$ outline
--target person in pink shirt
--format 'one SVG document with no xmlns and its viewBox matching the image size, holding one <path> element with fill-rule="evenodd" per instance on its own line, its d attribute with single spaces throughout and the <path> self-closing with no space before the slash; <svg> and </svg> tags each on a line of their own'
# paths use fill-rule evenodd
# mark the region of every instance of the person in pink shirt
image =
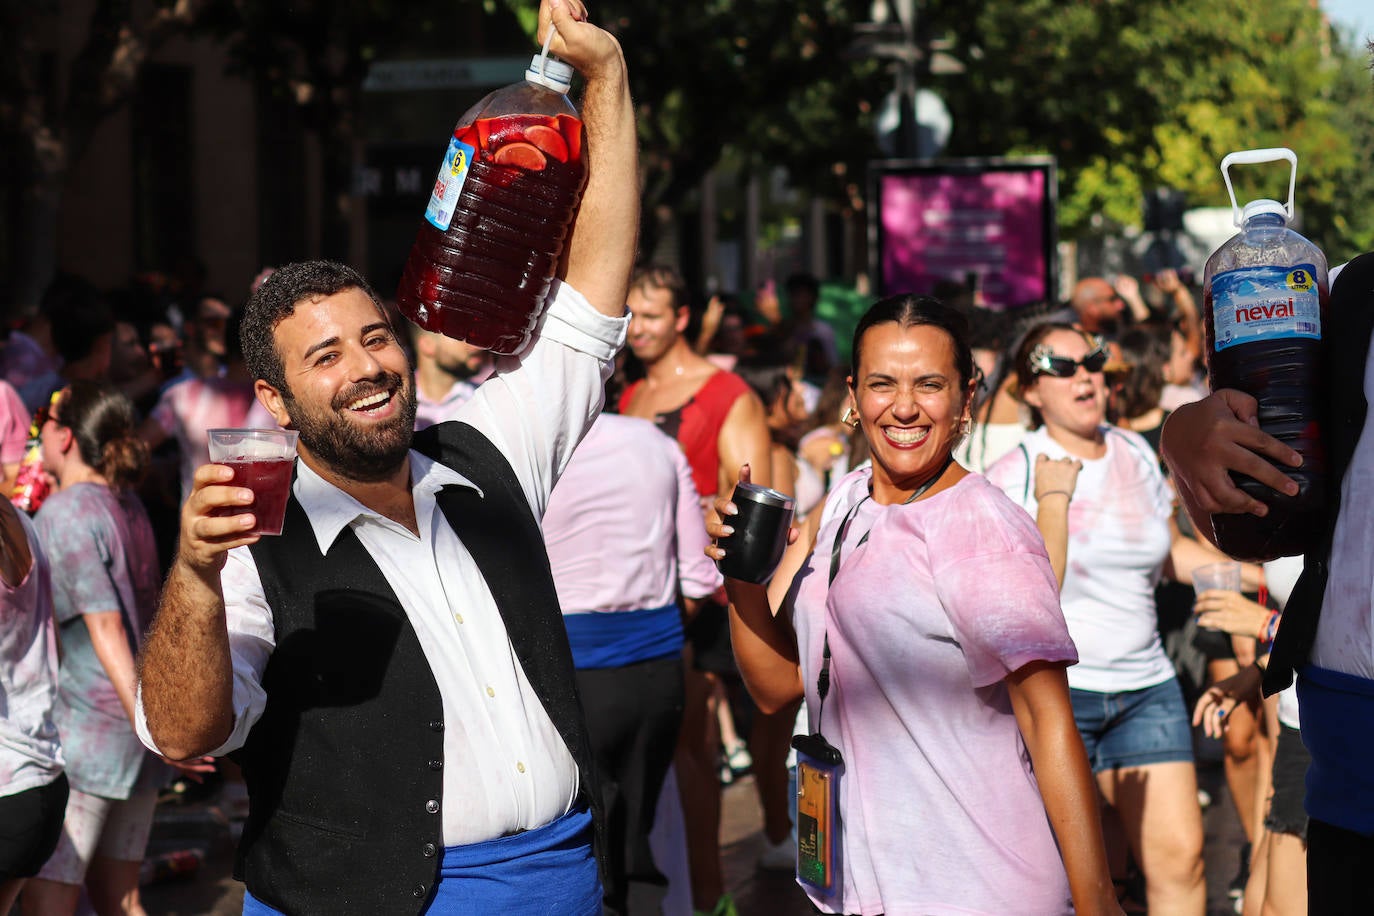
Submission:
<svg viewBox="0 0 1374 916">
<path fill-rule="evenodd" d="M 608 807 L 604 897 L 606 913 L 656 911 L 663 877 L 648 848 L 658 797 L 674 753 L 684 711 L 683 620 L 696 614 L 698 600 L 714 593 L 723 580 L 704 552 L 708 541 L 690 465 L 676 443 L 648 420 L 602 413 L 578 447 L 551 496 L 541 525 L 572 651 L 578 689 L 586 713 L 589 735 Z"/>
<path fill-rule="evenodd" d="M 934 299 L 898 295 L 876 303 L 855 330 L 850 388 L 857 410 L 849 417 L 872 449 L 872 465 L 847 474 L 805 524 L 767 588 L 727 577 L 733 644 L 741 672 L 759 707 L 772 710 L 805 694 L 812 729 L 842 755 L 832 883 L 827 890 L 807 889 L 821 911 L 854 914 L 1120 914 L 1109 875 L 1090 768 L 1073 716 L 1064 669 L 1076 661 L 1044 544 L 1029 516 L 989 482 L 952 461 L 952 451 L 969 424 L 974 375 L 965 317 Z M 716 509 L 727 522 L 736 507 L 720 498 Z M 708 530 L 718 538 L 734 530 L 715 519 Z"/>
<path fill-rule="evenodd" d="M 30 423 L 30 415 L 16 390 L 7 382 L 0 380 L 0 493 L 7 497 L 11 493 L 19 467 L 23 460 L 27 446 Z"/>
<path fill-rule="evenodd" d="M 178 447 L 182 503 L 190 496 L 195 468 L 209 462 L 209 429 L 276 426 L 256 400 L 252 380 L 244 364 L 238 333 L 240 314 L 230 312 L 222 322 L 218 317 L 220 311 L 203 308 L 200 319 L 190 337 L 198 343 L 191 347 L 188 368 L 183 378 L 170 384 L 139 428 L 139 435 L 151 450 L 169 438 L 175 438 Z M 220 300 L 209 298 L 203 302 L 224 305 Z"/>
</svg>

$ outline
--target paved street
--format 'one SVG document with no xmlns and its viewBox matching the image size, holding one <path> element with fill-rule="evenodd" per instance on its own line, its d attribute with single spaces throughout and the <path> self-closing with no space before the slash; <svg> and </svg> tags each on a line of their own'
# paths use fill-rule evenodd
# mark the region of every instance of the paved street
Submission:
<svg viewBox="0 0 1374 916">
<path fill-rule="evenodd" d="M 144 887 L 144 904 L 150 916 L 236 916 L 240 911 L 243 887 L 230 877 L 233 838 L 231 823 L 215 805 L 195 805 L 182 809 L 166 805 L 160 810 L 149 855 L 193 847 L 205 852 L 205 864 L 192 875 Z M 741 916 L 807 916 L 813 910 L 789 874 L 757 871 L 754 864 L 762 847 L 761 816 L 751 778 L 745 777 L 725 789 L 722 834 L 727 888 L 735 897 Z M 1216 800 L 1205 813 L 1210 916 L 1227 916 L 1232 912 L 1225 887 L 1235 871 L 1241 839 L 1239 825 L 1226 794 L 1219 764 L 1209 763 L 1200 770 L 1200 781 Z"/>
</svg>

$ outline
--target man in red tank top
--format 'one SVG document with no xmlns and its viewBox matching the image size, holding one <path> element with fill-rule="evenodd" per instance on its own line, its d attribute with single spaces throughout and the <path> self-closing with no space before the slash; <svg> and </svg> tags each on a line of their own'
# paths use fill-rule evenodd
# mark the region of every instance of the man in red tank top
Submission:
<svg viewBox="0 0 1374 916">
<path fill-rule="evenodd" d="M 631 315 L 628 345 L 646 368 L 646 377 L 627 388 L 620 400 L 620 413 L 650 419 L 679 442 L 691 466 L 704 511 L 708 511 L 716 494 L 732 490 L 742 464 L 750 464 L 753 482 L 769 485 L 771 443 L 763 404 L 742 379 L 717 367 L 694 352 L 686 335 L 689 317 L 685 284 L 671 267 L 653 266 L 639 269 L 632 279 L 627 304 Z M 730 645 L 726 607 L 705 600 L 696 618 L 687 622 L 686 701 L 681 735 L 675 761 L 686 823 L 695 909 L 706 912 L 729 912 L 733 906 L 725 895 L 719 854 L 720 788 L 717 773 L 718 739 L 714 700 L 723 695 L 716 689 L 722 675 L 736 677 Z M 770 842 L 777 843 L 790 836 L 785 761 L 792 715 L 764 717 L 756 713 L 751 742 Z"/>
</svg>

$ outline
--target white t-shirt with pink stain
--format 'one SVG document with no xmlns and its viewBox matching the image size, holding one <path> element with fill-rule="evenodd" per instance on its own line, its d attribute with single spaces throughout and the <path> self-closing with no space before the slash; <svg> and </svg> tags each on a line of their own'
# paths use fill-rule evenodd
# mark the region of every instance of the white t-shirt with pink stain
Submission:
<svg viewBox="0 0 1374 916">
<path fill-rule="evenodd" d="M 251 382 L 239 382 L 218 378 L 204 379 L 192 376 L 175 383 L 166 388 L 150 415 L 167 435 L 176 439 L 180 450 L 181 495 L 183 503 L 191 494 L 195 469 L 209 462 L 208 430 L 218 428 L 242 428 L 250 425 L 250 410 L 258 405 Z M 275 425 L 267 414 L 268 422 L 262 423 L 260 417 L 267 413 L 262 409 L 254 426 Z"/>
<path fill-rule="evenodd" d="M 1055 580 L 1039 533 L 1026 514 L 981 476 L 970 474 L 952 488 L 911 504 L 882 506 L 867 497 L 871 468 L 851 472 L 835 487 L 827 503 L 813 554 L 793 584 L 795 622 L 810 724 L 842 752 L 846 767 L 840 790 L 842 868 L 837 894 L 811 898 L 825 912 L 872 914 L 1058 914 L 1072 912 L 1067 879 L 1003 679 L 1033 661 L 1074 662 L 1077 656 L 1058 604 Z M 844 516 L 862 500 L 841 547 L 842 562 L 832 586 L 826 587 L 835 537 Z M 820 719 L 817 679 L 827 635 L 831 652 L 831 687 Z"/>
<path fill-rule="evenodd" d="M 1069 507 L 1069 538 L 1065 576 L 1061 594 L 1064 615 L 1081 661 L 1067 673 L 1071 688 L 1107 693 L 1139 690 L 1162 683 L 1176 675 L 1159 637 L 1154 591 L 1172 543 L 1168 525 L 1174 496 L 1159 469 L 1154 452 L 1137 433 L 1103 426 L 1107 450 L 1101 459 L 1084 460 Z M 1034 496 L 1034 463 L 1040 453 L 1057 460 L 1070 456 L 1043 428 L 1028 433 L 1022 444 L 987 469 L 987 477 L 1034 518 L 1039 508 Z"/>
</svg>

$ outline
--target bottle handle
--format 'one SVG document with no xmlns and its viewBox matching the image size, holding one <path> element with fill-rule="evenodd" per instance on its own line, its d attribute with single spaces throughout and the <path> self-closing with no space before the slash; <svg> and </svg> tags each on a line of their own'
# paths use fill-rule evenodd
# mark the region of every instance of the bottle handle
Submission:
<svg viewBox="0 0 1374 916">
<path fill-rule="evenodd" d="M 547 62 L 552 39 L 556 32 L 556 28 L 551 22 L 543 44 L 539 60 L 539 72 L 541 76 L 547 76 Z"/>
<path fill-rule="evenodd" d="M 1232 152 L 1224 157 L 1220 166 L 1233 211 L 1233 222 L 1236 227 L 1242 227 L 1242 209 L 1238 206 L 1228 169 L 1233 164 L 1255 164 L 1282 160 L 1290 162 L 1290 178 L 1287 201 L 1284 208 L 1290 221 L 1294 215 L 1293 200 L 1296 180 L 1297 156 L 1290 148 L 1265 148 Z"/>
</svg>

